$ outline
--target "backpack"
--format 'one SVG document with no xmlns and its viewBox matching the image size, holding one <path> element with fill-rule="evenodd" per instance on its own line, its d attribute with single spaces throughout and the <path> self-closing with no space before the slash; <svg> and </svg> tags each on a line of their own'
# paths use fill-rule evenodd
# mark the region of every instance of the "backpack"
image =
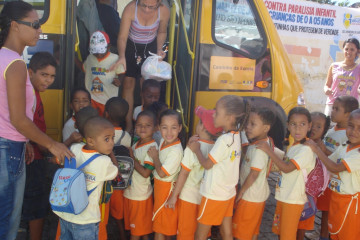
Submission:
<svg viewBox="0 0 360 240">
<path fill-rule="evenodd" d="M 50 204 L 53 211 L 64 212 L 73 214 L 77 215 L 84 211 L 88 204 L 88 196 L 94 191 L 96 187 L 87 192 L 86 179 L 82 169 L 91 162 L 95 159 L 101 155 L 99 154 L 95 154 L 76 169 L 76 161 L 73 157 L 69 161 L 66 157 L 64 168 L 57 170 L 53 179 L 51 190 L 49 198 Z"/>
<path fill-rule="evenodd" d="M 305 182 L 306 193 L 311 196 L 315 198 L 316 198 L 322 194 L 326 189 L 328 185 L 329 179 L 329 174 L 325 166 L 319 159 L 320 158 L 316 158 L 316 161 L 314 169 L 308 174 L 307 175 L 306 169 L 303 169 L 303 174 Z"/>
</svg>

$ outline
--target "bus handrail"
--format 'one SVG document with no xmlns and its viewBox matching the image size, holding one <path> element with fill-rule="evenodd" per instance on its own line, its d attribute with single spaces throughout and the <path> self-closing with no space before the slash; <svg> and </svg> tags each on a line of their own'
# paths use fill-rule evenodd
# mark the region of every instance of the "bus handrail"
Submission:
<svg viewBox="0 0 360 240">
<path fill-rule="evenodd" d="M 184 115 L 183 112 L 184 112 L 183 109 L 180 96 L 179 88 L 177 79 L 176 68 L 175 70 L 176 65 L 176 61 L 174 61 L 173 67 L 174 79 L 178 101 L 179 105 L 179 109 L 182 120 L 183 125 L 185 130 L 188 134 L 189 130 L 189 128 L 185 123 Z"/>
<path fill-rule="evenodd" d="M 194 60 L 195 56 L 194 51 L 193 53 L 190 49 L 190 45 L 187 33 L 185 21 L 180 0 L 176 0 L 177 3 L 179 8 L 179 14 L 181 22 L 183 26 L 183 29 L 186 43 L 188 52 L 191 57 L 192 60 Z"/>
</svg>

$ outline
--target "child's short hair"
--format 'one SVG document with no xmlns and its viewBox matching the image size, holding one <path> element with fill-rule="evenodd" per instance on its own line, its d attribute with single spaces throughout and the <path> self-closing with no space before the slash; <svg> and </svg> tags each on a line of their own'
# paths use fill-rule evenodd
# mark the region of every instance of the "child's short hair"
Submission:
<svg viewBox="0 0 360 240">
<path fill-rule="evenodd" d="M 146 109 L 150 111 L 151 111 L 158 117 L 160 112 L 161 112 L 166 109 L 168 109 L 168 105 L 165 103 L 158 101 L 153 103 Z"/>
<path fill-rule="evenodd" d="M 160 124 L 161 124 L 162 118 L 166 116 L 172 116 L 176 117 L 179 125 L 182 125 L 182 119 L 180 113 L 172 109 L 168 109 L 164 111 L 160 114 L 159 123 Z"/>
<path fill-rule="evenodd" d="M 151 87 L 161 89 L 160 83 L 157 81 L 153 79 L 148 79 L 144 81 L 142 85 L 142 92 L 144 92 L 149 88 Z"/>
<path fill-rule="evenodd" d="M 99 116 L 95 116 L 87 120 L 84 125 L 84 137 L 94 137 L 100 134 L 104 129 L 105 128 L 113 128 L 113 126 L 109 121 L 104 118 Z"/>
<path fill-rule="evenodd" d="M 80 134 L 84 137 L 84 127 L 87 121 L 92 118 L 95 117 L 99 116 L 98 113 L 98 111 L 94 108 L 90 106 L 88 106 L 79 110 L 75 115 L 75 123 L 78 129 Z"/>
<path fill-rule="evenodd" d="M 360 114 L 360 109 L 355 109 L 357 110 L 352 111 L 350 115 L 350 117 L 354 117 L 354 115 Z"/>
<path fill-rule="evenodd" d="M 276 120 L 276 117 L 273 111 L 270 110 L 272 109 L 266 108 L 255 108 L 251 110 L 253 111 L 252 112 L 256 113 L 260 118 L 264 125 L 270 125 L 270 129 L 273 126 Z"/>
<path fill-rule="evenodd" d="M 349 96 L 345 95 L 346 96 L 340 96 L 335 99 L 335 101 L 337 101 L 341 104 L 345 111 L 345 113 L 350 113 L 355 110 L 359 108 L 359 104 L 358 100 L 354 97 L 353 96 Z"/>
<path fill-rule="evenodd" d="M 129 105 L 126 100 L 125 100 L 120 97 L 112 97 L 106 102 L 105 107 L 105 113 L 106 111 L 109 115 L 110 122 L 111 121 L 117 122 L 123 129 L 125 126 L 125 119 L 127 114 L 129 110 Z"/>
<path fill-rule="evenodd" d="M 40 69 L 42 69 L 50 65 L 51 67 L 52 65 L 55 69 L 57 67 L 57 63 L 55 57 L 54 59 L 53 55 L 48 52 L 38 52 L 34 54 L 30 60 L 29 65 L 29 69 L 30 69 L 34 72 L 35 72 Z"/>
<path fill-rule="evenodd" d="M 149 110 L 145 110 L 141 112 L 140 112 L 137 117 L 136 122 L 140 117 L 145 116 L 147 116 L 151 118 L 152 120 L 153 118 L 153 122 L 155 126 L 157 123 L 157 118 L 154 112 L 153 112 Z"/>
<path fill-rule="evenodd" d="M 76 93 L 78 92 L 82 92 L 86 93 L 89 99 L 90 102 L 91 100 L 91 95 L 90 93 L 86 88 L 82 87 L 77 87 L 79 88 L 74 88 L 76 89 L 72 90 L 70 97 L 70 101 L 71 103 L 74 99 Z"/>
</svg>

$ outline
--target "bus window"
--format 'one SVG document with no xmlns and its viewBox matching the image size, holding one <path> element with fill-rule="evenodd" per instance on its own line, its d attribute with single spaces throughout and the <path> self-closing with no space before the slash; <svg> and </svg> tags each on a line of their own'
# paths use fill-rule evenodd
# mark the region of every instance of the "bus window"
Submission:
<svg viewBox="0 0 360 240">
<path fill-rule="evenodd" d="M 29 3 L 34 6 L 38 14 L 40 21 L 41 24 L 45 23 L 49 15 L 49 1 L 51 0 L 22 0 Z M 7 2 L 13 1 L 11 0 L 0 0 L 0 12 L 2 9 L 3 5 Z"/>
<path fill-rule="evenodd" d="M 264 54 L 267 46 L 265 34 L 263 32 L 261 26 L 258 26 L 257 17 L 252 9 L 255 8 L 253 1 L 243 0 L 215 0 L 215 5 L 213 13 L 213 35 L 214 40 L 218 45 L 239 53 L 244 56 L 254 59 L 258 58 Z"/>
</svg>

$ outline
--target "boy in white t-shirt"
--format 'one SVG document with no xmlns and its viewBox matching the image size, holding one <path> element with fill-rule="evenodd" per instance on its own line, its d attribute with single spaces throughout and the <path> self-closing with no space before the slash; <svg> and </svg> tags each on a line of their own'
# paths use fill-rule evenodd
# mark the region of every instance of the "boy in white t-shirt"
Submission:
<svg viewBox="0 0 360 240">
<path fill-rule="evenodd" d="M 99 153 L 102 154 L 82 169 L 86 177 L 87 191 L 95 189 L 89 196 L 89 203 L 84 211 L 77 215 L 61 212 L 54 211 L 60 218 L 61 234 L 60 239 L 75 239 L 98 240 L 99 223 L 101 218 L 100 214 L 99 201 L 104 181 L 110 180 L 115 178 L 118 172 L 118 169 L 107 155 L 111 153 L 114 145 L 113 136 L 114 138 L 114 126 L 108 121 L 101 117 L 94 117 L 86 121 L 84 128 L 84 133 L 86 140 L 86 144 L 80 143 L 72 145 L 71 150 L 76 155 L 76 166 L 79 166 L 95 154 Z"/>
<path fill-rule="evenodd" d="M 199 162 L 195 154 L 187 147 L 184 152 L 184 156 L 181 162 L 182 167 L 173 192 L 165 206 L 172 208 L 174 208 L 179 196 L 178 209 L 178 229 L 177 240 L 189 240 L 194 239 L 194 237 L 197 225 L 197 216 L 201 199 L 200 188 L 200 184 L 204 174 L 204 169 Z M 199 137 L 200 149 L 204 157 L 207 157 L 214 144 L 214 141 L 222 130 L 222 128 L 215 128 L 213 117 L 215 110 L 207 110 L 200 106 L 196 108 L 195 113 L 200 119 L 196 127 L 195 134 Z"/>
<path fill-rule="evenodd" d="M 110 66 L 111 66 L 118 60 L 118 55 L 114 54 L 109 51 L 109 39 L 108 35 L 104 32 L 100 31 L 96 31 L 91 35 L 90 40 L 90 46 L 89 48 L 90 54 L 85 61 L 83 65 L 83 69 L 85 73 L 85 84 L 86 88 L 91 94 L 91 105 L 99 111 L 99 115 L 102 116 L 104 111 L 105 103 L 112 97 L 118 96 L 118 88 L 121 84 L 121 82 L 118 75 L 124 72 L 123 66 L 119 65 L 114 71 L 109 71 Z"/>
<path fill-rule="evenodd" d="M 275 115 L 270 109 L 260 108 L 250 113 L 249 119 L 246 128 L 246 133 L 251 142 L 247 150 L 245 158 L 240 169 L 240 182 L 241 188 L 238 193 L 236 199 L 237 204 L 233 219 L 233 235 L 236 239 L 247 240 L 257 238 L 266 201 L 270 193 L 267 177 L 269 161 L 269 156 L 263 151 L 256 148 L 256 144 L 261 141 L 266 141 L 269 145 L 272 140 L 268 138 L 268 133 L 275 121 Z"/>
</svg>

